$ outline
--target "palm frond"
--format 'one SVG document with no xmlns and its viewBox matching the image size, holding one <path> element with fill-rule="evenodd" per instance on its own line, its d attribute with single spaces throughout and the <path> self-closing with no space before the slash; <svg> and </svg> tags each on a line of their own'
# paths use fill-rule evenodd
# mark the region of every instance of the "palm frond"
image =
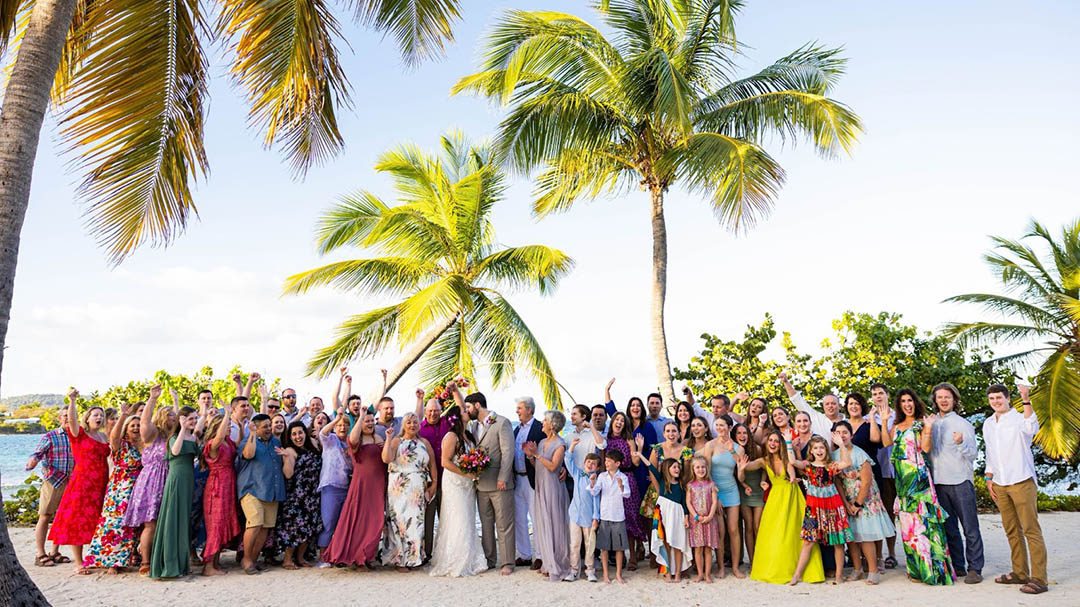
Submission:
<svg viewBox="0 0 1080 607">
<path fill-rule="evenodd" d="M 345 196 L 319 219 L 316 230 L 316 240 L 320 254 L 326 254 L 344 246 L 362 246 L 387 210 L 388 206 L 372 193 L 363 190 Z"/>
<path fill-rule="evenodd" d="M 527 245 L 525 246 L 504 248 L 480 260 L 476 267 L 476 275 L 478 279 L 505 284 L 513 288 L 536 287 L 542 295 L 552 294 L 560 282 L 574 267 L 574 260 L 561 251 L 542 245 Z"/>
<path fill-rule="evenodd" d="M 71 108 L 61 119 L 61 132 L 70 150 L 79 154 L 73 164 L 87 173 L 78 191 L 89 206 L 87 213 L 90 231 L 107 250 L 111 262 L 118 263 L 142 243 L 164 244 L 186 227 L 189 217 L 196 212 L 188 178 L 208 170 L 203 142 L 204 108 L 207 95 L 207 63 L 199 40 L 206 30 L 199 0 L 115 0 L 92 4 L 85 27 L 93 33 L 84 52 L 85 65 L 71 82 L 67 97 Z"/>
<path fill-rule="evenodd" d="M 1057 242 L 1046 227 L 1036 220 L 1032 219 L 1026 238 L 1035 237 L 1040 239 L 1051 251 L 1053 261 L 1058 271 L 1063 280 L 1080 272 L 1080 218 L 1062 227 L 1061 242 Z M 1080 285 L 1064 287 L 1075 298 L 1077 294 L 1074 290 L 1080 289 Z"/>
<path fill-rule="evenodd" d="M 428 259 L 433 261 L 453 257 L 455 253 L 453 241 L 446 228 L 434 222 L 427 215 L 408 205 L 387 208 L 378 222 L 372 227 L 367 239 L 363 242 L 364 246 L 379 247 L 390 255 Z"/>
<path fill-rule="evenodd" d="M 6 53 L 8 49 L 8 45 L 15 33 L 17 21 L 21 12 L 25 11 L 27 7 L 31 2 L 27 0 L 0 0 L 0 54 Z"/>
<path fill-rule="evenodd" d="M 568 211 L 579 198 L 593 199 L 603 194 L 614 196 L 618 193 L 627 191 L 636 184 L 637 169 L 627 158 L 604 152 L 580 152 L 576 150 L 566 150 L 549 162 L 546 169 L 537 176 L 534 192 L 533 215 L 540 219 L 551 213 Z"/>
<path fill-rule="evenodd" d="M 490 219 L 494 205 L 503 199 L 505 192 L 505 185 L 502 173 L 490 165 L 484 164 L 475 171 L 458 179 L 451 187 L 452 211 L 451 232 L 455 249 L 462 263 L 471 255 L 480 254 L 493 244 L 494 232 Z"/>
<path fill-rule="evenodd" d="M 475 367 L 472 353 L 473 349 L 465 323 L 460 318 L 445 331 L 423 356 L 420 362 L 420 381 L 424 384 L 432 384 L 438 382 L 443 382 L 459 376 L 470 377 L 475 377 Z"/>
<path fill-rule="evenodd" d="M 716 85 L 729 79 L 728 75 L 733 68 L 733 61 L 727 52 L 736 50 L 736 38 L 734 24 L 735 17 L 742 7 L 742 0 L 702 0 L 687 2 L 688 15 L 685 32 L 675 59 L 675 63 L 688 80 L 704 90 L 711 90 Z"/>
<path fill-rule="evenodd" d="M 342 40 L 339 25 L 325 0 L 298 0 L 287 2 L 266 2 L 262 0 L 223 0 L 219 26 L 235 55 L 230 68 L 234 81 L 247 94 L 250 124 L 264 132 L 264 145 L 270 147 L 279 142 L 296 175 L 304 175 L 312 167 L 334 156 L 343 147 L 343 139 L 338 127 L 335 107 L 349 103 L 348 81 L 341 67 L 336 46 Z"/>
<path fill-rule="evenodd" d="M 475 348 L 492 364 L 492 382 L 497 387 L 514 376 L 519 363 L 524 364 L 538 381 L 541 387 L 543 398 L 550 408 L 562 409 L 562 400 L 550 363 L 532 332 L 514 308 L 498 294 L 493 294 L 489 297 L 477 292 L 474 296 L 474 317 L 470 319 L 471 337 Z"/>
<path fill-rule="evenodd" d="M 388 306 L 350 317 L 335 330 L 333 342 L 318 350 L 306 366 L 306 375 L 315 375 L 320 378 L 327 377 L 342 365 L 356 358 L 362 358 L 377 354 L 393 341 L 397 332 L 398 306 Z"/>
<path fill-rule="evenodd" d="M 1008 316 L 1018 316 L 1034 326 L 1061 332 L 1064 319 L 1059 315 L 1022 300 L 1002 295 L 977 293 L 958 295 L 945 299 L 942 303 L 969 303 L 982 305 L 986 310 L 993 311 Z"/>
<path fill-rule="evenodd" d="M 1080 436 L 1080 361 L 1067 350 L 1059 350 L 1049 356 L 1037 375 L 1035 385 L 1030 394 L 1033 409 L 1039 421 L 1040 429 L 1036 436 L 1036 440 L 1048 456 L 1055 458 L 1070 457 L 1076 451 Z"/>
<path fill-rule="evenodd" d="M 356 8 L 357 20 L 396 39 L 406 65 L 416 65 L 422 61 L 443 55 L 446 44 L 454 40 L 452 28 L 455 22 L 461 19 L 459 0 L 351 0 Z"/>
<path fill-rule="evenodd" d="M 995 341 L 1010 342 L 1042 338 L 1061 337 L 1051 329 L 1027 325 L 984 322 L 971 322 L 967 323 L 953 322 L 944 324 L 943 332 L 946 337 L 957 340 L 963 346 L 991 343 Z"/>
<path fill-rule="evenodd" d="M 1059 280 L 1048 271 L 1035 251 L 1029 247 L 1017 241 L 992 235 L 991 239 L 997 249 L 1010 253 L 1020 260 L 1021 264 L 1002 254 L 990 254 L 985 256 L 986 261 L 1001 272 L 1003 281 L 1007 283 L 1011 283 L 1028 291 L 1029 296 L 1045 296 L 1060 292 Z M 1033 288 L 1032 281 L 1038 283 L 1039 288 Z"/>
<path fill-rule="evenodd" d="M 658 129 L 674 131 L 682 136 L 689 135 L 693 127 L 692 114 L 698 102 L 697 91 L 672 61 L 672 56 L 659 49 L 654 49 L 627 61 L 627 67 L 623 74 L 623 88 L 627 93 L 627 102 L 633 115 L 648 116 Z"/>
<path fill-rule="evenodd" d="M 51 94 L 51 103 L 56 107 L 62 106 L 66 100 L 77 71 L 83 64 L 90 38 L 93 32 L 86 28 L 91 8 L 96 0 L 76 0 L 75 10 L 70 28 L 65 41 Z"/>
<path fill-rule="evenodd" d="M 759 146 L 718 133 L 703 132 L 692 135 L 683 146 L 674 149 L 662 164 L 672 166 L 690 191 L 710 196 L 715 216 L 724 224 L 736 231 L 748 229 L 767 213 L 785 178 L 783 168 Z"/>
<path fill-rule="evenodd" d="M 331 286 L 343 292 L 360 292 L 360 294 L 382 294 L 403 295 L 421 286 L 427 280 L 441 272 L 437 266 L 426 261 L 403 257 L 389 258 L 384 257 L 343 261 L 328 264 L 288 277 L 284 290 L 284 294 L 295 295 L 303 294 L 313 289 L 324 286 Z"/>
<path fill-rule="evenodd" d="M 399 339 L 404 343 L 414 340 L 431 327 L 436 320 L 449 318 L 459 314 L 468 307 L 470 299 L 468 286 L 460 275 L 452 274 L 443 277 L 407 298 L 398 305 L 398 323 Z"/>
</svg>

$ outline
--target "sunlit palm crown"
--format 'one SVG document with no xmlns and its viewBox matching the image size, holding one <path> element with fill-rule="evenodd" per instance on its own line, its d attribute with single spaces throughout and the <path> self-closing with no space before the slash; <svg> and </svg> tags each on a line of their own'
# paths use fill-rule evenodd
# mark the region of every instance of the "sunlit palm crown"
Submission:
<svg viewBox="0 0 1080 607">
<path fill-rule="evenodd" d="M 735 229 L 748 227 L 768 210 L 785 177 L 782 168 L 760 145 L 770 135 L 789 142 L 806 136 L 824 156 L 849 150 L 862 128 L 859 119 L 846 106 L 828 97 L 846 65 L 838 50 L 806 45 L 754 75 L 736 79 L 734 60 L 737 55 L 734 20 L 743 2 L 736 0 L 607 0 L 592 3 L 614 36 L 609 39 L 587 21 L 564 13 L 508 11 L 488 34 L 481 71 L 459 81 L 453 91 L 477 93 L 509 106 L 498 132 L 498 148 L 514 169 L 524 172 L 541 167 L 534 209 L 539 216 L 569 208 L 576 200 L 639 186 L 663 191 L 676 182 L 711 199 L 717 218 Z"/>
<path fill-rule="evenodd" d="M 142 243 L 163 244 L 182 231 L 195 210 L 190 181 L 208 172 L 204 135 L 209 73 L 207 48 L 220 41 L 228 48 L 231 78 L 249 104 L 249 123 L 263 134 L 263 144 L 280 148 L 298 175 L 337 153 L 344 143 L 338 128 L 337 110 L 349 104 L 349 85 L 338 59 L 343 41 L 334 9 L 351 12 L 355 20 L 395 38 L 408 64 L 439 53 L 452 35 L 450 25 L 459 18 L 459 0 L 210 0 L 79 0 L 54 85 L 53 102 L 60 107 L 60 131 L 84 177 L 79 192 L 87 204 L 87 225 L 117 263 Z M 33 0 L 0 0 L 0 49 L 8 66 L 13 62 L 34 5 Z"/>
<path fill-rule="evenodd" d="M 350 318 L 338 328 L 335 341 L 318 352 L 309 365 L 309 371 L 324 376 L 351 359 L 374 355 L 393 342 L 403 347 L 450 324 L 421 359 L 421 381 L 444 381 L 460 374 L 475 378 L 474 354 L 486 361 L 496 387 L 509 378 L 520 364 L 539 379 L 546 402 L 559 407 L 561 402 L 550 365 L 531 331 L 500 291 L 532 288 L 549 295 L 574 264 L 563 252 L 541 245 L 498 247 L 490 220 L 492 209 L 504 196 L 504 179 L 487 144 L 472 146 L 458 133 L 443 136 L 440 156 L 428 155 L 409 145 L 387 152 L 379 160 L 375 169 L 392 175 L 399 203 L 392 207 L 365 190 L 344 198 L 320 220 L 317 239 L 321 253 L 330 253 L 347 246 L 375 250 L 386 256 L 335 262 L 288 278 L 286 293 L 298 294 L 326 284 L 362 296 L 384 296 L 400 301 Z"/>
<path fill-rule="evenodd" d="M 1074 455 L 1080 438 L 1080 219 L 1063 228 L 1058 240 L 1040 223 L 1033 221 L 1024 239 L 1034 239 L 1048 250 L 1043 257 L 1033 248 L 1019 241 L 994 236 L 996 251 L 987 254 L 985 259 L 998 275 L 1006 290 L 1005 294 L 964 294 L 945 301 L 977 304 L 1004 317 L 1004 322 L 988 322 L 952 323 L 946 326 L 947 333 L 965 342 L 1043 342 L 1040 346 L 1003 359 L 1007 361 L 1026 362 L 1044 356 L 1031 397 L 1041 428 L 1038 439 L 1043 448 L 1053 457 Z"/>
</svg>

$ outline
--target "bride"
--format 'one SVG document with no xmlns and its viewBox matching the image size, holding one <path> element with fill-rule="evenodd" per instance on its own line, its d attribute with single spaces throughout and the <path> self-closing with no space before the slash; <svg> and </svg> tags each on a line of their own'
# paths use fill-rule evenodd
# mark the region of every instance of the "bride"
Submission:
<svg viewBox="0 0 1080 607">
<path fill-rule="evenodd" d="M 465 430 L 459 407 L 454 406 L 443 415 L 450 423 L 450 431 L 443 437 L 441 450 L 442 478 L 442 494 L 438 529 L 430 575 L 458 577 L 474 575 L 487 570 L 487 563 L 476 527 L 476 494 L 472 475 L 465 475 L 455 462 L 456 457 L 475 445 L 471 434 Z"/>
</svg>

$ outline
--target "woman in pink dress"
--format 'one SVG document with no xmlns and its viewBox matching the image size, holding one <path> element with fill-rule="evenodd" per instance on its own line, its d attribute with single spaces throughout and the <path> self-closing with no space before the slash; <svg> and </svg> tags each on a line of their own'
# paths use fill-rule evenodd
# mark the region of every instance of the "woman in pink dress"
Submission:
<svg viewBox="0 0 1080 607">
<path fill-rule="evenodd" d="M 228 573 L 220 564 L 220 550 L 241 532 L 236 509 L 236 475 L 234 463 L 237 448 L 229 436 L 231 411 L 231 404 L 225 406 L 223 415 L 215 416 L 206 431 L 201 460 L 210 470 L 204 489 L 202 506 L 206 532 L 206 542 L 202 555 L 204 563 L 203 572 L 204 577 Z"/>
<path fill-rule="evenodd" d="M 148 575 L 157 520 L 169 464 L 165 460 L 166 440 L 177 423 L 177 405 L 154 410 L 162 391 L 161 385 L 154 385 L 150 391 L 150 396 L 140 416 L 140 434 L 143 446 L 142 461 L 143 468 L 136 481 L 123 521 L 124 526 L 142 529 L 139 539 L 140 575 Z"/>
<path fill-rule="evenodd" d="M 363 410 L 350 432 L 348 442 L 354 464 L 349 489 L 334 534 L 325 552 L 325 561 L 331 563 L 362 565 L 372 568 L 384 527 L 386 502 L 387 464 L 383 464 L 382 455 L 383 441 L 375 432 L 375 418 L 372 409 Z"/>
<path fill-rule="evenodd" d="M 91 407 L 79 419 L 76 406 L 79 393 L 73 389 L 69 394 L 69 419 L 78 419 L 78 424 L 70 424 L 67 430 L 75 465 L 54 519 L 48 538 L 56 545 L 69 545 L 73 547 L 75 569 L 77 573 L 87 572 L 83 565 L 83 546 L 91 542 L 97 527 L 106 491 L 109 476 L 108 459 L 110 448 L 107 437 L 102 431 L 105 421 L 104 410 L 100 407 Z"/>
</svg>

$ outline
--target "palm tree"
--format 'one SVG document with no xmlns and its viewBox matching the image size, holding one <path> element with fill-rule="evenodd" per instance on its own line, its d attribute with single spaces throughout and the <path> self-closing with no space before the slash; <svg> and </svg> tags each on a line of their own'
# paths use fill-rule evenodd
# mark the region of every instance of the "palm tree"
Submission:
<svg viewBox="0 0 1080 607">
<path fill-rule="evenodd" d="M 391 175 L 400 204 L 391 207 L 366 190 L 345 197 L 322 218 L 316 231 L 319 250 L 323 255 L 350 246 L 376 250 L 384 256 L 335 262 L 287 278 L 285 293 L 302 294 L 315 287 L 328 285 L 363 296 L 392 297 L 395 303 L 350 317 L 338 327 L 333 343 L 319 350 L 308 364 L 308 373 L 324 377 L 355 356 L 374 356 L 395 341 L 403 351 L 402 359 L 387 372 L 390 387 L 419 359 L 422 382 L 444 381 L 462 373 L 475 378 L 476 356 L 488 364 L 495 387 L 511 377 L 520 362 L 538 379 L 547 403 L 561 409 L 561 398 L 548 360 L 530 329 L 499 290 L 530 287 L 549 295 L 574 264 L 563 252 L 541 245 L 506 247 L 497 245 L 490 217 L 494 206 L 504 198 L 504 178 L 487 143 L 473 146 L 459 132 L 442 136 L 440 156 L 429 156 L 410 144 L 383 153 L 374 169 Z"/>
<path fill-rule="evenodd" d="M 76 165 L 84 175 L 79 194 L 87 204 L 87 225 L 116 264 L 142 243 L 163 244 L 181 232 L 196 211 L 189 183 L 209 169 L 203 143 L 208 71 L 205 47 L 219 40 L 230 46 L 232 78 L 248 99 L 250 123 L 262 132 L 265 146 L 280 146 L 298 175 L 337 152 L 343 144 L 335 111 L 349 102 L 349 87 L 338 60 L 339 24 L 326 0 L 283 2 L 248 0 L 216 0 L 218 20 L 211 26 L 201 0 L 0 0 L 0 54 L 12 64 L 0 114 L 0 299 L 0 368 L 8 324 L 21 230 L 28 205 L 31 179 L 43 118 L 51 103 L 57 109 L 62 139 L 76 155 Z M 452 37 L 450 25 L 459 18 L 459 0 L 342 0 L 358 21 L 395 38 L 409 64 L 439 52 Z M 47 604 L 18 564 L 0 520 L 0 604 Z"/>
<path fill-rule="evenodd" d="M 1080 435 L 1080 218 L 1062 229 L 1057 241 L 1046 227 L 1033 219 L 1023 239 L 1037 239 L 1048 251 L 1042 256 L 1023 242 L 994 236 L 995 250 L 985 255 L 985 260 L 999 276 L 1006 294 L 966 294 L 949 298 L 944 301 L 977 304 L 1004 317 L 1001 322 L 982 321 L 946 324 L 946 334 L 966 343 L 997 342 L 1043 342 L 1037 346 L 1000 360 L 1020 364 L 1031 363 L 1043 357 L 1030 397 L 1041 426 L 1036 440 L 1049 457 L 1072 457 L 1076 452 Z"/>
<path fill-rule="evenodd" d="M 592 3 L 613 35 L 610 39 L 584 20 L 565 13 L 507 11 L 487 37 L 481 71 L 460 80 L 451 93 L 472 92 L 510 106 L 497 134 L 498 151 L 512 169 L 524 174 L 540 167 L 533 210 L 537 217 L 568 210 L 577 200 L 624 193 L 636 186 L 649 193 L 653 244 L 652 299 L 652 332 L 658 385 L 667 402 L 674 401 L 664 325 L 667 249 L 664 203 L 667 190 L 676 184 L 708 198 L 719 221 L 736 231 L 747 229 L 767 213 L 784 180 L 784 170 L 760 145 L 768 135 L 786 142 L 807 137 L 824 157 L 849 151 L 861 129 L 860 119 L 844 105 L 828 97 L 846 65 L 838 50 L 807 45 L 753 75 L 736 79 L 732 74 L 736 49 L 734 22 L 742 0 L 602 0 Z"/>
</svg>

